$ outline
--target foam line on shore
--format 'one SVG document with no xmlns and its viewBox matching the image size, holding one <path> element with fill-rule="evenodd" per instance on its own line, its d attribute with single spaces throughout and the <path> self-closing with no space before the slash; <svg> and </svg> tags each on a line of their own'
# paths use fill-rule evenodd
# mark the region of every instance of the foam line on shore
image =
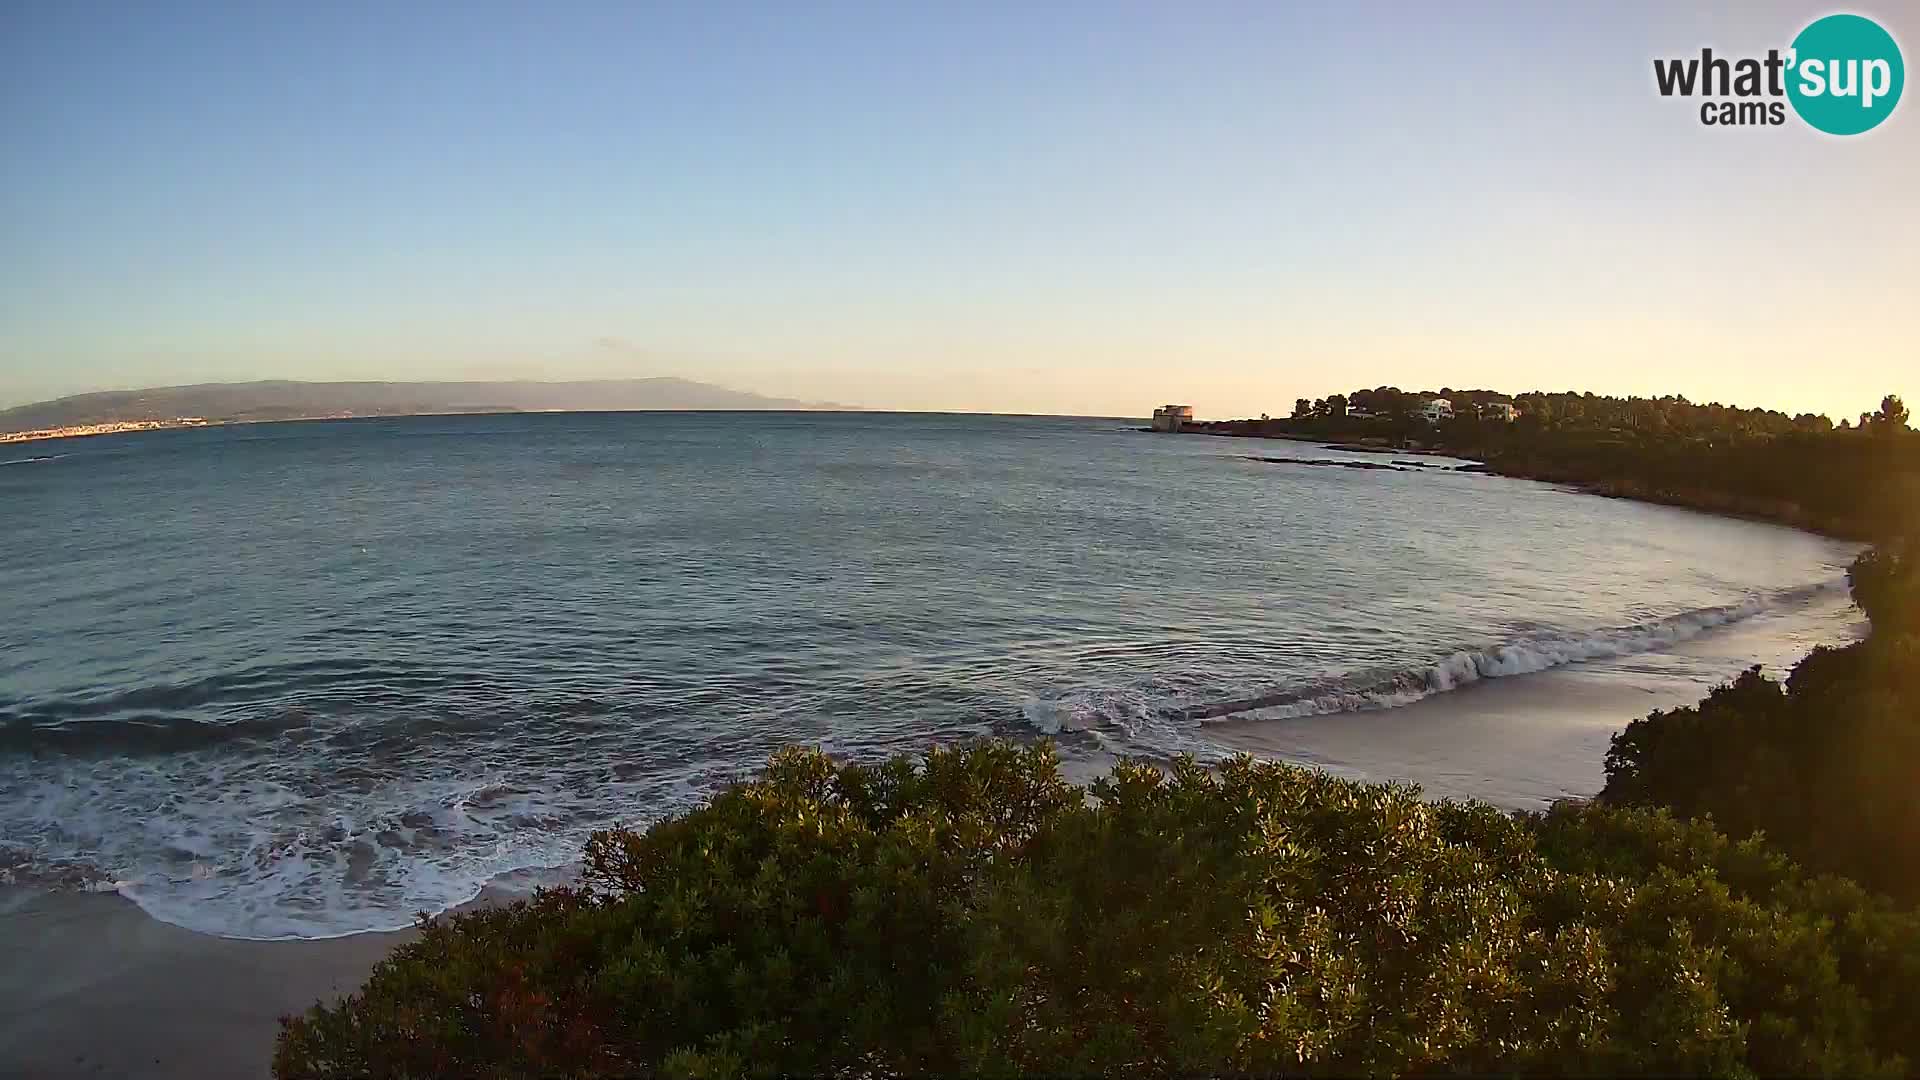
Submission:
<svg viewBox="0 0 1920 1080">
<path fill-rule="evenodd" d="M 1844 578 L 1753 596 L 1735 604 L 1695 609 L 1642 623 L 1577 632 L 1526 637 L 1494 645 L 1458 649 L 1439 658 L 1396 669 L 1376 670 L 1219 701 L 1153 702 L 1144 695 L 1121 690 L 1079 690 L 1051 699 L 1031 699 L 1022 711 L 1028 723 L 1043 734 L 1056 735 L 1118 728 L 1130 735 L 1175 733 L 1195 722 L 1202 725 L 1256 719 L 1273 720 L 1395 708 L 1484 680 L 1540 672 L 1579 662 L 1665 650 L 1714 629 L 1774 611 L 1799 607 L 1845 591 Z"/>
</svg>

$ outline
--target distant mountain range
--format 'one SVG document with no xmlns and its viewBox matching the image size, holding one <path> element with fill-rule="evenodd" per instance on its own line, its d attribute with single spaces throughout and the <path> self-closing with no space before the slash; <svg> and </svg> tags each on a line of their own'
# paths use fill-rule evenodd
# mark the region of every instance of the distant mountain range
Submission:
<svg viewBox="0 0 1920 1080">
<path fill-rule="evenodd" d="M 310 382 L 276 381 L 190 385 L 77 395 L 0 410 L 0 433 L 133 421 L 163 421 L 196 416 L 214 422 L 486 412 L 672 410 L 802 410 L 843 409 L 847 406 L 771 397 L 678 378 L 659 378 L 557 382 Z"/>
</svg>

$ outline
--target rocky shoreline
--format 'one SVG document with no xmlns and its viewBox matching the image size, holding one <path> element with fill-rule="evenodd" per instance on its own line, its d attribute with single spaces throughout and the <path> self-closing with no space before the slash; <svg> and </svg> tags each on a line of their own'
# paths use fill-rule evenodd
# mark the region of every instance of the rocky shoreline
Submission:
<svg viewBox="0 0 1920 1080">
<path fill-rule="evenodd" d="M 1469 472 L 1482 475 L 1487 472 L 1485 466 L 1476 463 L 1459 466 L 1447 466 L 1421 462 L 1404 462 L 1396 461 L 1389 464 L 1374 462 L 1353 462 L 1317 459 L 1248 455 L 1247 460 L 1276 464 L 1285 464 L 1320 467 L 1331 467 L 1373 471 L 1410 472 L 1424 471 L 1433 472 Z M 1342 449 L 1335 446 L 1328 449 Z"/>
</svg>

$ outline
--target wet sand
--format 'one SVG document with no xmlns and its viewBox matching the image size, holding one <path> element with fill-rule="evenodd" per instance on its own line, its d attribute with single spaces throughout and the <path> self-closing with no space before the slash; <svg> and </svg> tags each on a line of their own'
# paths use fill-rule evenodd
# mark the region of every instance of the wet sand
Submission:
<svg viewBox="0 0 1920 1080">
<path fill-rule="evenodd" d="M 1699 685 L 1685 679 L 1643 680 L 1631 685 L 1611 675 L 1570 670 L 1482 682 L 1395 709 L 1294 719 L 1227 722 L 1209 727 L 1209 740 L 1257 757 L 1317 766 L 1354 779 L 1418 783 L 1431 798 L 1474 798 L 1507 808 L 1540 809 L 1561 798 L 1593 796 L 1604 784 L 1604 760 L 1611 737 L 1628 722 L 1654 709 L 1694 703 L 1702 696 Z"/>
<path fill-rule="evenodd" d="M 0 1077 L 150 1077 L 217 1080 L 266 1077 L 280 1017 L 357 989 L 380 959 L 413 931 L 356 935 L 328 940 L 265 942 L 216 938 L 158 922 L 119 895 L 0 887 Z M 1471 797 L 1514 808 L 1541 808 L 1555 799 L 1598 791 L 1609 737 L 1628 721 L 1654 708 L 1689 703 L 1700 698 L 1699 683 L 1682 677 L 1622 679 L 1617 672 L 1573 669 L 1481 683 L 1397 709 L 1299 719 L 1212 724 L 1210 739 L 1257 756 L 1315 765 L 1364 780 L 1414 780 L 1434 797 Z"/>
<path fill-rule="evenodd" d="M 44 891 L 6 885 L 0 892 L 0 1077 L 186 1077 L 214 1079 L 266 1077 L 280 1017 L 356 989 L 383 955 L 413 932 L 368 934 L 318 941 L 256 942 L 211 937 L 158 922 L 118 895 Z M 1488 680 L 1395 709 L 1294 719 L 1226 721 L 1207 725 L 1208 740 L 1262 757 L 1313 765 L 1363 780 L 1416 782 L 1433 798 L 1476 798 L 1509 808 L 1539 809 L 1564 796 L 1592 796 L 1604 783 L 1604 759 L 1611 735 L 1651 710 L 1696 703 L 1709 686 L 1756 660 L 1779 672 L 1818 643 L 1847 641 L 1862 629 L 1857 613 L 1841 601 L 1821 620 L 1762 618 L 1682 644 L 1671 651 L 1584 663 L 1531 675 Z M 515 890 L 497 890 L 476 903 L 489 902 Z"/>
<path fill-rule="evenodd" d="M 255 1078 L 266 1077 L 280 1017 L 358 988 L 378 960 L 413 931 L 309 941 L 263 942 L 216 938 L 158 922 L 118 895 L 43 891 L 9 886 L 0 895 L 0 1063 L 0 1077 L 68 1077 Z"/>
<path fill-rule="evenodd" d="M 1484 680 L 1398 708 L 1303 718 L 1229 720 L 1208 725 L 1208 740 L 1259 757 L 1317 766 L 1355 779 L 1417 783 L 1431 798 L 1475 798 L 1510 809 L 1542 809 L 1561 798 L 1594 796 L 1605 784 L 1604 763 L 1612 735 L 1653 711 L 1697 704 L 1711 688 L 1756 663 L 1778 678 L 1815 646 L 1856 640 L 1866 629 L 1861 616 L 1843 596 L 1825 598 L 1811 617 L 1805 611 L 1770 614 L 1706 633 L 1666 650 L 1583 662 L 1531 674 Z"/>
</svg>

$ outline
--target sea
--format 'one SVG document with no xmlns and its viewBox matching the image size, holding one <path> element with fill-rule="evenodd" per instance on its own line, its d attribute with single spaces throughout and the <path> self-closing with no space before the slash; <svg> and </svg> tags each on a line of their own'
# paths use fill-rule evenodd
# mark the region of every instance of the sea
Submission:
<svg viewBox="0 0 1920 1080">
<path fill-rule="evenodd" d="M 1416 703 L 1484 683 L 1588 668 L 1630 679 L 1653 665 L 1704 690 L 1782 646 L 1858 636 L 1844 575 L 1855 546 L 1779 527 L 1587 495 L 1554 486 L 1463 471 L 1454 459 L 1358 454 L 1298 443 L 1142 433 L 1140 420 L 872 413 L 576 413 L 392 418 L 218 426 L 0 446 L 0 865 L 14 881 L 61 880 L 121 893 L 167 923 L 237 938 L 310 938 L 395 928 L 470 899 L 487 883 L 566 873 L 591 830 L 682 813 L 793 743 L 863 760 L 986 736 L 1053 740 L 1065 763 L 1083 772 L 1122 757 L 1221 759 L 1220 725 L 1418 721 Z M 1764 642 L 1688 652 L 1688 642 L 1765 624 Z M 1263 455 L 1400 466 L 1373 470 L 1256 461 Z"/>
</svg>

